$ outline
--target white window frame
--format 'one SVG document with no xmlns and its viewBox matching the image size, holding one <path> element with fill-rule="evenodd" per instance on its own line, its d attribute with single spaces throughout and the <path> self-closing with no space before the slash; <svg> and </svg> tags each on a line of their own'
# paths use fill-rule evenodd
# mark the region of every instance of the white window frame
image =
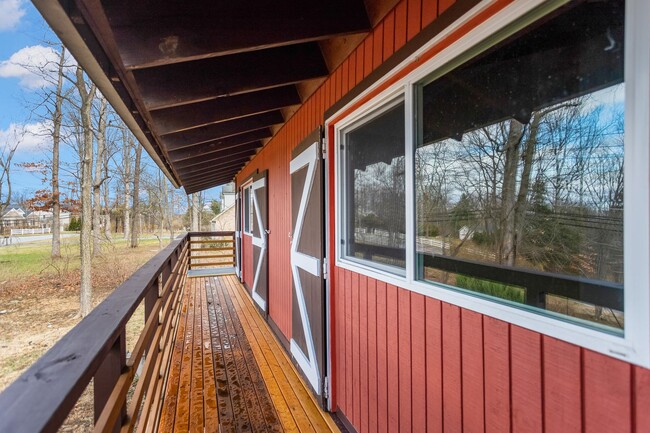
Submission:
<svg viewBox="0 0 650 433">
<path fill-rule="evenodd" d="M 441 74 L 457 65 L 458 57 L 477 48 L 511 25 L 518 26 L 528 21 L 532 11 L 539 17 L 569 1 L 567 0 L 516 0 L 498 11 L 414 70 L 391 84 L 385 85 L 395 74 L 407 66 L 497 1 L 492 0 L 482 2 L 430 41 L 391 71 L 335 113 L 326 122 L 328 132 L 333 125 L 336 152 L 335 183 L 336 218 L 335 222 L 336 260 L 337 266 L 366 276 L 519 326 L 644 367 L 650 367 L 650 130 L 649 121 L 650 117 L 650 34 L 647 30 L 647 18 L 650 14 L 650 3 L 646 0 L 626 0 L 625 47 L 625 138 L 624 268 L 625 290 L 624 294 L 625 328 L 623 333 L 608 332 L 547 314 L 541 314 L 450 289 L 444 285 L 416 280 L 415 239 L 414 142 L 415 123 L 414 110 L 416 86 L 434 73 Z M 346 258 L 339 240 L 344 236 L 342 220 L 345 209 L 342 174 L 340 164 L 343 152 L 338 145 L 344 130 L 393 99 L 400 94 L 404 94 L 406 122 L 406 273 L 404 277 Z M 338 121 L 340 116 L 381 87 L 385 89 Z"/>
<path fill-rule="evenodd" d="M 336 143 L 344 143 L 344 136 L 382 115 L 391 109 L 403 103 L 406 117 L 406 103 L 404 92 L 400 90 L 392 93 L 373 104 L 368 110 L 364 110 L 357 115 L 346 120 L 344 127 L 340 127 Z M 369 269 L 374 269 L 389 275 L 406 276 L 406 267 L 402 268 L 376 262 L 370 260 L 353 257 L 346 254 L 344 246 L 340 246 L 340 257 L 347 261 Z M 339 153 L 337 168 L 340 167 L 342 175 L 340 178 L 341 182 L 341 199 L 342 203 L 347 203 L 347 186 L 351 186 L 344 177 L 346 172 L 346 163 L 345 153 L 342 148 Z M 341 235 L 340 239 L 345 241 L 347 247 L 347 219 L 341 219 Z M 405 154 L 405 165 L 408 161 Z M 405 126 L 408 124 L 405 117 Z M 408 224 L 406 224 L 405 230 L 407 230 Z M 405 178 L 405 182 L 409 181 Z"/>
<path fill-rule="evenodd" d="M 253 209 L 252 194 L 253 194 L 252 185 L 252 181 L 247 181 L 242 187 L 242 233 L 250 237 L 252 237 L 254 210 L 251 217 L 251 209 Z M 248 216 L 249 222 L 247 229 L 245 223 Z M 246 190 L 248 190 L 248 200 L 246 200 Z"/>
</svg>

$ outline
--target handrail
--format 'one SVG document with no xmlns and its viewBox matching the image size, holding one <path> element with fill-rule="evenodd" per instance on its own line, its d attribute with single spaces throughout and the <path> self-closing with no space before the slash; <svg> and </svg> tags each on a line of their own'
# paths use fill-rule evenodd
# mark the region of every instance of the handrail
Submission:
<svg viewBox="0 0 650 433">
<path fill-rule="evenodd" d="M 177 305 L 186 275 L 189 233 L 174 241 L 140 268 L 39 359 L 0 395 L 0 432 L 55 432 L 62 424 L 89 383 L 94 377 L 95 420 L 99 420 L 95 430 L 118 431 L 126 421 L 128 431 L 133 431 L 133 423 L 139 412 L 146 380 L 139 382 L 132 401 L 127 417 L 126 394 L 133 379 L 139 360 L 146 353 L 145 373 L 150 377 L 153 371 L 166 371 L 165 362 L 169 362 L 169 338 L 173 337 Z M 125 347 L 126 335 L 125 326 L 143 300 L 145 304 L 145 327 L 127 364 Z M 156 392 L 162 392 L 164 377 L 156 373 Z M 156 398 L 147 392 L 146 399 Z"/>
</svg>

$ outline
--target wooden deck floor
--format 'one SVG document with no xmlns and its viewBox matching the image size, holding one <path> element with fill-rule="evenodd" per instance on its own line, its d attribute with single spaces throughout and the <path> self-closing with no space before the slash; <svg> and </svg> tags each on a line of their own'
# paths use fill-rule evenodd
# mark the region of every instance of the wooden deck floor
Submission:
<svg viewBox="0 0 650 433">
<path fill-rule="evenodd" d="M 330 416 L 318 407 L 283 350 L 253 305 L 247 293 L 234 276 L 189 278 L 186 283 L 180 317 L 158 431 L 163 432 L 318 432 L 339 431 Z"/>
</svg>

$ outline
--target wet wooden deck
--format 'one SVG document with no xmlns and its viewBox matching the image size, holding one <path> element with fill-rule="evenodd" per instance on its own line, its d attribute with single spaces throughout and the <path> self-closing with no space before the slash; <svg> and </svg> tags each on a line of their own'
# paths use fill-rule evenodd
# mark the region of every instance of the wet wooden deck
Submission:
<svg viewBox="0 0 650 433">
<path fill-rule="evenodd" d="M 163 432 L 318 432 L 339 431 L 331 418 L 317 406 L 289 359 L 253 305 L 245 290 L 234 276 L 226 276 L 191 278 L 187 280 L 158 431 Z"/>
</svg>

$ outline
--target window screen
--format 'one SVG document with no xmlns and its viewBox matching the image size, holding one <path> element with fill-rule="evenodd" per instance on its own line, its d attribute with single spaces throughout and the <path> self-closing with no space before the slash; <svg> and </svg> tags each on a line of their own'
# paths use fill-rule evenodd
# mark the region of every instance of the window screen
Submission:
<svg viewBox="0 0 650 433">
<path fill-rule="evenodd" d="M 344 220 L 345 228 L 344 251 L 347 258 L 372 262 L 376 265 L 403 269 L 405 264 L 405 156 L 404 135 L 405 131 L 404 102 L 400 100 L 388 106 L 379 112 L 372 113 L 356 125 L 344 132 L 345 202 Z"/>
</svg>

